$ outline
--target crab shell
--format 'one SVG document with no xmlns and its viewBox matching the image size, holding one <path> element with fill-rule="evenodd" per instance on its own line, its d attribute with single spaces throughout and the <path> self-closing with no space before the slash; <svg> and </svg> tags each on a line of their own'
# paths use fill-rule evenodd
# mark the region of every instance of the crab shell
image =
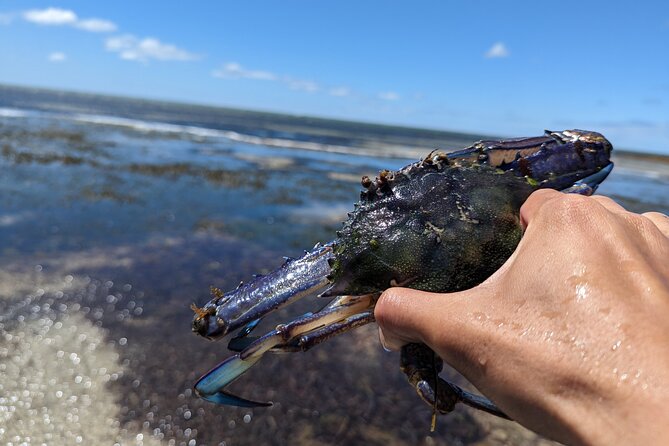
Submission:
<svg viewBox="0 0 669 446">
<path fill-rule="evenodd" d="M 445 158 L 436 157 L 434 162 L 413 164 L 398 172 L 383 174 L 361 194 L 361 201 L 339 232 L 335 245 L 330 278 L 333 284 L 327 295 L 362 294 L 381 290 L 399 285 L 427 291 L 456 291 L 466 289 L 476 285 L 496 271 L 512 253 L 520 240 L 522 233 L 518 212 L 521 205 L 536 188 L 525 178 L 485 165 L 453 165 Z"/>
</svg>

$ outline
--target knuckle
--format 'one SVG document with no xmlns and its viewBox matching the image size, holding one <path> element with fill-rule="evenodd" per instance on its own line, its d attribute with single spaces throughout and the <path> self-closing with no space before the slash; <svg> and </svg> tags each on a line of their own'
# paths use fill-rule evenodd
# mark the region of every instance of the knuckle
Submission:
<svg viewBox="0 0 669 446">
<path fill-rule="evenodd" d="M 551 199 L 556 197 L 560 195 L 560 193 L 552 189 L 539 189 L 532 193 L 528 198 L 525 203 L 523 207 L 528 206 L 541 206 Z"/>
<path fill-rule="evenodd" d="M 559 192 L 551 189 L 539 189 L 531 194 L 521 207 L 520 212 L 521 220 L 524 226 L 525 225 L 538 214 L 542 207 L 554 197 L 558 196 Z"/>
<path fill-rule="evenodd" d="M 545 189 L 539 189 L 535 191 L 532 195 L 536 198 L 540 198 L 544 199 L 556 196 L 560 194 L 559 192 L 553 189 L 547 188 L 543 188 Z"/>
<path fill-rule="evenodd" d="M 665 221 L 669 224 L 669 216 L 666 215 L 660 212 L 652 211 L 650 212 L 646 212 L 642 214 L 640 214 L 644 217 L 653 221 Z"/>
<path fill-rule="evenodd" d="M 656 212 L 648 212 L 640 215 L 631 213 L 627 216 L 628 221 L 641 233 L 648 235 L 659 233 L 661 231 L 660 227 L 662 219 L 663 218 L 667 220 L 666 224 L 669 224 L 669 219 L 663 214 Z"/>
<path fill-rule="evenodd" d="M 636 246 L 652 251 L 666 245 L 669 237 L 669 218 L 667 225 L 657 220 L 658 213 L 652 213 L 638 214 L 630 212 L 626 212 L 619 215 L 617 220 L 620 225 L 620 230 L 624 233 L 628 240 L 631 240 Z"/>
<path fill-rule="evenodd" d="M 575 194 L 563 194 L 548 202 L 542 209 L 544 218 L 549 218 L 556 223 L 577 224 L 581 224 L 587 222 L 592 214 L 597 211 L 597 203 L 591 200 L 587 197 Z"/>
<path fill-rule="evenodd" d="M 596 201 L 601 204 L 605 205 L 614 206 L 619 206 L 619 205 L 616 201 L 611 198 L 607 196 L 601 195 L 596 195 L 591 197 L 591 199 Z"/>
<path fill-rule="evenodd" d="M 629 212 L 622 215 L 627 223 L 637 228 L 642 228 L 648 223 L 652 223 L 650 219 L 639 214 Z"/>
</svg>

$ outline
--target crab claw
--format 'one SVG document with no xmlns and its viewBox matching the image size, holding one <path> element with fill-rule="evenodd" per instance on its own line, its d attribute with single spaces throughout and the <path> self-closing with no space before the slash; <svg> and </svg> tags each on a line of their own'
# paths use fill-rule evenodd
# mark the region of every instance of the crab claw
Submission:
<svg viewBox="0 0 669 446">
<path fill-rule="evenodd" d="M 614 164 L 612 162 L 597 172 L 574 183 L 572 186 L 562 190 L 562 192 L 569 193 L 574 193 L 588 196 L 593 194 L 597 188 L 606 178 L 613 169 Z"/>
<path fill-rule="evenodd" d="M 261 402 L 250 400 L 228 393 L 223 390 L 227 385 L 243 374 L 257 362 L 261 356 L 253 357 L 242 360 L 238 355 L 234 355 L 223 361 L 209 371 L 198 380 L 194 387 L 196 394 L 200 397 L 210 402 L 241 407 L 264 407 L 271 406 L 272 402 Z"/>
</svg>

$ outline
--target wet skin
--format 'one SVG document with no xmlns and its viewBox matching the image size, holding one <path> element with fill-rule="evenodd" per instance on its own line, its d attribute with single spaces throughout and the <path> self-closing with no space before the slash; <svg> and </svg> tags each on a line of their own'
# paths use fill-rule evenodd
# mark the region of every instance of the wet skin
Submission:
<svg viewBox="0 0 669 446">
<path fill-rule="evenodd" d="M 440 294 L 397 288 L 388 289 L 376 304 L 375 313 L 384 345 L 394 349 L 411 342 L 424 342 L 447 362 L 458 370 L 516 421 L 550 438 L 569 444 L 667 444 L 669 437 L 669 316 L 669 217 L 659 213 L 633 214 L 604 196 L 586 197 L 542 190 L 532 194 L 520 211 L 525 233 L 515 253 L 492 277 L 473 289 L 456 293 Z"/>
</svg>

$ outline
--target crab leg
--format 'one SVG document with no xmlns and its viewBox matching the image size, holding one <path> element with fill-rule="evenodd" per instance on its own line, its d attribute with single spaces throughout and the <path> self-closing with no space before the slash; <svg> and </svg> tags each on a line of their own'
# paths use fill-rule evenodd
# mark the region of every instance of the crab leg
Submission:
<svg viewBox="0 0 669 446">
<path fill-rule="evenodd" d="M 263 336 L 240 353 L 240 358 L 243 360 L 250 359 L 263 354 L 271 348 L 288 342 L 294 338 L 303 334 L 324 326 L 340 321 L 369 308 L 373 306 L 380 293 L 375 293 L 358 296 L 343 296 L 337 300 L 348 299 L 345 302 L 333 307 L 327 307 L 323 310 L 314 314 L 301 317 L 286 324 L 278 325 L 275 330 Z"/>
<path fill-rule="evenodd" d="M 316 245 L 312 251 L 297 259 L 287 259 L 281 267 L 265 276 L 257 276 L 250 283 L 241 284 L 233 291 L 225 293 L 213 288 L 214 298 L 200 308 L 192 306 L 196 314 L 192 329 L 199 334 L 210 339 L 219 338 L 243 326 L 240 336 L 245 336 L 254 328 L 257 320 L 269 313 L 309 295 L 319 292 L 329 284 L 328 276 L 331 271 L 329 263 L 333 257 L 333 244 L 325 245 Z"/>
<path fill-rule="evenodd" d="M 254 326 L 249 328 L 250 324 L 228 342 L 228 349 L 236 352 L 240 352 L 246 349 L 261 338 L 257 336 L 247 336 L 259 321 L 257 320 L 252 323 Z M 318 313 L 323 314 L 324 311 L 343 305 L 357 296 L 345 295 L 343 296 L 337 296 L 321 309 Z M 301 347 L 295 344 L 292 349 L 287 345 L 280 347 L 282 348 L 273 347 L 272 350 L 279 350 L 283 352 L 292 351 L 305 351 Z M 323 328 L 327 332 L 334 331 L 338 324 L 345 324 L 345 322 L 338 323 L 329 325 Z M 310 312 L 303 315 L 300 320 L 314 315 Z M 315 330 L 309 333 L 310 337 L 320 330 Z M 319 343 L 335 335 L 334 334 L 325 338 L 318 342 Z M 369 321 L 373 322 L 373 318 Z"/>
<path fill-rule="evenodd" d="M 375 321 L 373 311 L 373 309 L 350 317 L 342 321 L 334 323 L 307 333 L 295 338 L 288 344 L 273 347 L 269 352 L 293 352 L 306 351 L 315 346 L 336 336 Z M 228 349 L 237 352 L 241 352 L 254 342 L 260 337 L 241 337 L 235 338 L 228 343 Z"/>
<path fill-rule="evenodd" d="M 359 314 L 350 317 L 343 321 L 332 324 L 302 335 L 297 341 L 297 343 L 286 346 L 282 351 L 305 351 L 315 346 L 336 336 L 344 333 L 368 323 L 375 322 L 373 309 Z"/>
<path fill-rule="evenodd" d="M 215 403 L 250 407 L 272 404 L 247 400 L 227 393 L 223 389 L 253 366 L 266 352 L 274 348 L 281 350 L 293 350 L 300 346 L 302 338 L 306 338 L 306 349 L 321 342 L 320 337 L 328 338 L 339 334 L 373 320 L 372 309 L 380 293 L 372 293 L 358 296 L 341 296 L 334 300 L 337 305 L 328 304 L 323 310 L 316 313 L 303 316 L 289 323 L 280 325 L 270 332 L 254 341 L 238 354 L 228 358 L 208 372 L 195 384 L 195 390 L 198 395 L 207 400 Z"/>
<path fill-rule="evenodd" d="M 438 376 L 443 367 L 443 361 L 430 348 L 423 344 L 411 343 L 401 347 L 401 370 L 406 374 L 409 381 L 423 401 L 433 408 L 433 413 L 431 430 L 435 431 L 436 413 L 446 414 L 454 410 L 456 404 L 460 402 L 475 408 L 503 418 L 510 419 L 496 405 L 484 397 L 469 392 L 452 383 L 446 381 Z"/>
</svg>

